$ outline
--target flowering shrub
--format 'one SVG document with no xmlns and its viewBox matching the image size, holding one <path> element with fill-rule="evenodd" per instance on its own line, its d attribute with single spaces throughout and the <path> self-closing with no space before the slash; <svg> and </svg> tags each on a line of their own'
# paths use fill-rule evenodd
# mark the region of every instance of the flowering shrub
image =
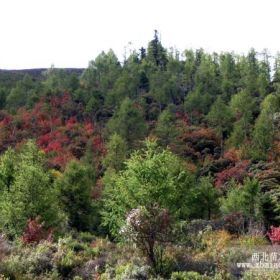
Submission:
<svg viewBox="0 0 280 280">
<path fill-rule="evenodd" d="M 273 244 L 279 244 L 280 242 L 280 227 L 276 227 L 272 226 L 270 228 L 270 232 L 267 233 L 268 236 L 270 240 Z"/>
<path fill-rule="evenodd" d="M 160 272 L 162 268 L 162 263 L 163 246 L 162 248 L 163 243 L 167 241 L 170 225 L 170 218 L 168 210 L 161 208 L 157 205 L 154 205 L 150 207 L 140 207 L 132 210 L 128 213 L 126 221 L 126 225 L 122 228 L 121 232 L 127 239 L 135 244 L 140 248 L 147 257 L 147 258 L 155 270 L 156 272 Z"/>
<path fill-rule="evenodd" d="M 38 243 L 42 240 L 52 241 L 52 230 L 49 230 L 47 231 L 43 228 L 44 224 L 39 222 L 39 218 L 38 217 L 35 219 L 29 219 L 27 223 L 27 227 L 23 234 L 21 238 L 22 240 L 25 244 Z"/>
</svg>

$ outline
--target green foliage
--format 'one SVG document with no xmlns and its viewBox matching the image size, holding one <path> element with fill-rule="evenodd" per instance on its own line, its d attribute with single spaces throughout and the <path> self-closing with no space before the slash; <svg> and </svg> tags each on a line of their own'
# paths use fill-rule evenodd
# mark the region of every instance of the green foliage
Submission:
<svg viewBox="0 0 280 280">
<path fill-rule="evenodd" d="M 22 80 L 18 81 L 15 87 L 11 89 L 10 93 L 9 94 L 6 99 L 6 108 L 7 108 L 13 113 L 15 113 L 18 108 L 28 105 L 33 105 L 33 100 L 37 101 L 39 98 L 39 94 L 37 91 L 37 86 L 29 75 L 26 75 Z"/>
<path fill-rule="evenodd" d="M 103 161 L 103 165 L 108 169 L 108 168 L 112 169 L 116 171 L 123 169 L 125 160 L 127 155 L 127 145 L 125 141 L 124 141 L 122 137 L 115 133 L 110 137 L 109 142 L 108 142 L 106 147 L 107 149 L 107 153 Z"/>
<path fill-rule="evenodd" d="M 252 94 L 258 91 L 258 84 L 257 82 L 260 71 L 259 67 L 259 63 L 256 56 L 256 51 L 253 49 L 251 49 L 247 56 L 248 57 L 241 57 L 240 65 L 241 83 L 242 87 L 251 94 Z"/>
<path fill-rule="evenodd" d="M 14 178 L 16 170 L 16 163 L 16 154 L 14 150 L 10 148 L 1 156 L 0 163 L 0 193 L 4 194 L 5 192 L 10 190 L 11 187 L 14 182 Z"/>
<path fill-rule="evenodd" d="M 121 72 L 121 67 L 117 57 L 113 51 L 109 50 L 107 53 L 103 52 L 99 55 L 98 55 L 94 61 L 90 61 L 88 68 L 84 72 L 81 77 L 81 82 L 83 86 L 87 89 L 92 89 L 90 90 L 98 91 L 105 94 L 108 90 L 113 88 L 114 83 L 119 76 Z"/>
<path fill-rule="evenodd" d="M 203 96 L 198 90 L 196 90 L 191 92 L 186 96 L 185 100 L 184 105 L 186 111 L 191 114 L 191 118 L 194 113 L 197 113 L 204 114 L 208 113 L 210 106 L 212 102 L 211 100 L 211 96 L 207 93 L 206 92 Z"/>
<path fill-rule="evenodd" d="M 23 147 L 19 155 L 15 155 L 13 151 L 9 150 L 1 157 L 1 164 L 3 168 L 1 171 L 1 182 L 2 190 L 0 198 L 1 207 L 0 208 L 0 224 L 1 230 L 12 236 L 18 235 L 22 233 L 29 218 L 33 219 L 40 216 L 46 227 L 58 227 L 63 217 L 63 215 L 58 205 L 57 194 L 51 182 L 50 176 L 44 168 L 44 156 L 37 148 L 33 142 L 29 141 Z"/>
<path fill-rule="evenodd" d="M 232 146 L 239 147 L 245 142 L 249 140 L 250 135 L 251 131 L 251 124 L 253 120 L 253 115 L 256 110 L 256 102 L 252 96 L 246 91 L 242 91 L 237 94 L 233 96 L 230 102 L 230 107 L 235 117 L 236 121 L 234 124 L 232 134 L 230 135 L 229 142 Z"/>
<path fill-rule="evenodd" d="M 266 96 L 261 105 L 261 112 L 256 121 L 253 132 L 253 141 L 252 157 L 256 159 L 266 159 L 270 150 L 273 148 L 273 144 L 275 129 L 273 122 L 274 114 L 279 111 L 279 96 L 270 94 Z"/>
<path fill-rule="evenodd" d="M 173 272 L 171 276 L 171 280 L 210 280 L 211 278 L 207 276 L 202 275 L 196 272 L 190 271 L 188 272 Z"/>
<path fill-rule="evenodd" d="M 185 170 L 180 160 L 168 150 L 160 150 L 155 141 L 146 141 L 146 145 L 145 149 L 133 153 L 131 157 L 126 163 L 126 169 L 122 172 L 115 175 L 105 187 L 103 219 L 104 225 L 108 226 L 113 235 L 118 235 L 120 229 L 124 222 L 127 213 L 132 209 L 142 206 L 149 206 L 157 203 L 160 207 L 168 209 L 172 215 L 178 218 L 188 218 L 193 212 L 193 190 L 195 183 L 194 176 Z"/>
<path fill-rule="evenodd" d="M 107 125 L 107 130 L 109 135 L 116 133 L 122 137 L 129 145 L 129 147 L 135 146 L 139 140 L 143 139 L 146 133 L 147 129 L 144 118 L 143 114 L 136 104 L 127 97 L 121 104 L 119 110 L 115 112 L 113 116 L 110 120 Z"/>
<path fill-rule="evenodd" d="M 44 78 L 45 78 L 42 84 L 46 93 L 56 94 L 61 93 L 68 91 L 72 92 L 72 91 L 76 90 L 79 86 L 79 82 L 78 77 L 74 74 L 68 75 L 65 70 L 61 69 L 57 69 L 52 66 L 50 69 L 46 70 L 43 74 Z"/>
<path fill-rule="evenodd" d="M 217 131 L 218 135 L 222 136 L 223 137 L 228 136 L 230 132 L 232 127 L 233 116 L 231 111 L 229 107 L 224 102 L 221 97 L 218 97 L 214 103 L 211 107 L 211 109 L 207 116 L 207 119 L 210 125 Z"/>
<path fill-rule="evenodd" d="M 220 55 L 220 64 L 221 84 L 221 90 L 223 95 L 226 99 L 228 101 L 232 95 L 236 92 L 238 77 L 238 73 L 236 65 L 235 56 L 231 53 L 225 53 Z"/>
<path fill-rule="evenodd" d="M 60 274 L 62 277 L 66 277 L 70 274 L 73 269 L 74 268 L 81 264 L 81 259 L 74 251 L 70 250 L 68 250 L 59 260 L 57 263 L 57 269 Z"/>
<path fill-rule="evenodd" d="M 59 178 L 56 183 L 58 192 L 59 192 L 59 197 L 63 207 L 63 209 L 68 217 L 68 221 L 70 226 L 79 230 L 91 230 L 94 224 L 94 219 L 95 217 L 93 203 L 91 196 L 91 193 L 94 183 L 91 176 L 90 168 L 76 161 L 70 161 L 67 165 L 62 177 Z"/>
<path fill-rule="evenodd" d="M 264 270 L 258 271 L 260 270 L 253 271 L 255 270 L 248 270 L 250 271 L 246 271 L 243 278 L 245 280 L 280 280 L 280 273 L 277 271 L 272 271 Z"/>
<path fill-rule="evenodd" d="M 154 64 L 154 65 L 158 67 L 162 70 L 164 70 L 166 66 L 167 62 L 167 58 L 166 51 L 163 47 L 159 39 L 157 30 L 155 30 L 154 38 L 153 40 L 149 42 L 148 47 L 147 60 Z"/>
<path fill-rule="evenodd" d="M 160 143 L 165 147 L 169 145 L 170 144 L 174 144 L 176 137 L 178 134 L 178 132 L 176 128 L 176 122 L 175 124 L 176 118 L 174 112 L 172 112 L 172 107 L 168 106 L 170 107 L 167 108 L 160 114 L 157 125 L 155 129 L 156 134 L 159 138 Z"/>
<path fill-rule="evenodd" d="M 241 212 L 248 220 L 254 222 L 258 222 L 262 221 L 262 209 L 260 187 L 258 181 L 255 179 L 251 179 L 247 178 L 242 186 L 240 186 L 233 184 L 232 188 L 228 192 L 226 198 L 221 198 L 221 208 L 222 212 L 226 214 L 235 213 Z"/>
<path fill-rule="evenodd" d="M 197 209 L 196 213 L 198 218 L 211 219 L 214 215 L 218 213 L 219 205 L 219 193 L 217 189 L 215 187 L 213 183 L 213 179 L 209 177 L 201 177 L 198 182 L 198 186 L 195 190 L 196 196 L 195 194 L 196 200 L 195 198 L 194 204 L 197 203 Z M 200 206 L 203 205 L 203 207 Z"/>
</svg>

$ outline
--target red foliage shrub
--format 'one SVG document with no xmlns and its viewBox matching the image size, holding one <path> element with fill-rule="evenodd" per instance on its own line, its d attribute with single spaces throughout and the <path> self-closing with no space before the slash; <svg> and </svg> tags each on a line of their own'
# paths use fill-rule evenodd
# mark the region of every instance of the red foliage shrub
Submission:
<svg viewBox="0 0 280 280">
<path fill-rule="evenodd" d="M 239 182 L 242 182 L 244 178 L 247 174 L 247 170 L 249 166 L 250 161 L 248 160 L 244 160 L 239 162 L 235 165 L 236 166 L 230 167 L 216 174 L 215 184 L 217 187 L 221 187 L 223 184 L 232 179 L 234 179 Z"/>
<path fill-rule="evenodd" d="M 43 240 L 51 241 L 53 236 L 53 232 L 52 229 L 46 230 L 44 228 L 44 222 L 40 223 L 39 218 L 38 216 L 36 219 L 29 219 L 27 222 L 27 226 L 21 238 L 24 243 L 27 244 L 38 243 Z"/>
<path fill-rule="evenodd" d="M 240 151 L 234 148 L 232 148 L 224 152 L 223 157 L 225 159 L 227 159 L 233 162 L 238 162 L 240 159 Z"/>
<path fill-rule="evenodd" d="M 187 126 L 183 129 L 179 129 L 179 136 L 177 137 L 177 141 L 175 146 L 170 148 L 178 154 L 185 157 L 189 157 L 195 160 L 204 159 L 209 155 L 214 155 L 220 157 L 219 152 L 217 155 L 217 151 L 220 150 L 220 142 L 214 130 L 210 128 L 190 127 Z"/>
<path fill-rule="evenodd" d="M 275 244 L 279 244 L 280 242 L 280 227 L 276 227 L 272 226 L 270 228 L 270 232 L 267 233 L 267 235 L 272 243 Z"/>
<path fill-rule="evenodd" d="M 30 138 L 36 139 L 37 144 L 46 154 L 49 160 L 49 164 L 53 167 L 63 169 L 69 159 L 80 159 L 84 154 L 88 143 L 91 143 L 97 165 L 104 153 L 104 142 L 100 134 L 95 131 L 93 123 L 87 119 L 83 119 L 83 114 L 82 109 L 73 102 L 69 93 L 64 93 L 53 96 L 43 97 L 34 107 L 31 111 L 27 111 L 23 108 L 19 109 L 15 116 L 11 116 L 7 113 L 1 112 L 0 117 L 0 152 L 4 151 L 10 146 L 14 147 L 26 140 Z M 77 116 L 80 116 L 78 121 Z"/>
</svg>

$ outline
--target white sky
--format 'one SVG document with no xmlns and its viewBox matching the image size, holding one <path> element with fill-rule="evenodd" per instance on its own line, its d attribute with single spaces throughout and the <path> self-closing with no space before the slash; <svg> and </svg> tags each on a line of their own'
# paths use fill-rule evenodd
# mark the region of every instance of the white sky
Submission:
<svg viewBox="0 0 280 280">
<path fill-rule="evenodd" d="M 227 51 L 246 52 L 252 47 L 259 51 L 268 48 L 272 54 L 280 49 L 280 0 L 134 0 L 0 0 L 0 69 L 14 69 L 44 67 L 49 67 L 53 64 L 57 67 L 87 67 L 89 60 L 93 59 L 103 50 L 113 49 L 122 61 L 125 47 L 132 41 L 132 47 L 137 49 L 142 46 L 146 47 L 148 42 L 153 38 L 153 30 L 156 29 L 160 32 L 163 45 L 168 48 L 175 46 L 181 51 L 187 48 L 203 48 L 209 51 Z"/>
</svg>

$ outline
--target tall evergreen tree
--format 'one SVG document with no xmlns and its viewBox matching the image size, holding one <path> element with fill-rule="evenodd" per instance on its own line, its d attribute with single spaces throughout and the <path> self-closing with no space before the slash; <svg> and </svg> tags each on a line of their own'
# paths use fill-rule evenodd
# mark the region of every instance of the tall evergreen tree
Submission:
<svg viewBox="0 0 280 280">
<path fill-rule="evenodd" d="M 115 112 L 113 116 L 110 120 L 107 125 L 107 132 L 110 134 L 116 133 L 120 135 L 129 145 L 131 147 L 135 146 L 139 141 L 143 139 L 146 134 L 147 130 L 143 114 L 141 110 L 138 105 L 134 103 L 127 97 L 121 104 L 120 108 Z"/>
</svg>

